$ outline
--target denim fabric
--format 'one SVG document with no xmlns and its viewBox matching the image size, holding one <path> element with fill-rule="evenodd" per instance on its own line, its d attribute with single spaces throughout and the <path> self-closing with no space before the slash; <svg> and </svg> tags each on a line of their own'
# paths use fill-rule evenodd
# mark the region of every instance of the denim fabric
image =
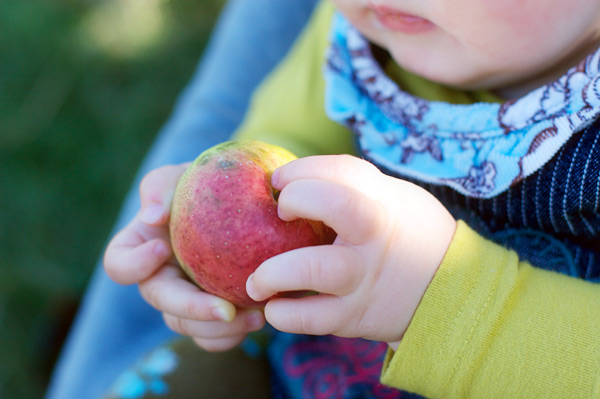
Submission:
<svg viewBox="0 0 600 399">
<path fill-rule="evenodd" d="M 498 243 L 516 251 L 522 259 L 529 261 L 534 266 L 555 271 L 593 282 L 600 282 L 600 119 L 571 138 L 551 160 L 539 170 L 499 195 L 489 199 L 475 199 L 464 196 L 448 188 L 430 185 L 425 186 L 449 208 L 456 217 L 464 220 L 481 234 Z"/>
<path fill-rule="evenodd" d="M 291 1 L 269 0 L 231 0 L 223 12 L 203 60 L 191 82 L 182 94 L 170 119 L 162 130 L 142 166 L 127 198 L 115 227 L 115 232 L 132 219 L 139 206 L 137 186 L 142 176 L 148 171 L 162 165 L 192 160 L 205 148 L 227 139 L 242 119 L 251 91 L 283 56 L 306 22 L 316 1 L 312 0 Z M 113 380 L 139 357 L 174 335 L 164 324 L 161 315 L 142 300 L 135 286 L 121 286 L 114 283 L 107 277 L 99 262 L 51 380 L 47 394 L 48 399 L 95 398 L 105 393 Z"/>
</svg>

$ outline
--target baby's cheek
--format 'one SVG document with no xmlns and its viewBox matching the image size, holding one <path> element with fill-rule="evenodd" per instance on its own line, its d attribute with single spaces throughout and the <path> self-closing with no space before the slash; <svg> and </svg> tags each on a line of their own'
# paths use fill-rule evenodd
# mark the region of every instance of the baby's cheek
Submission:
<svg viewBox="0 0 600 399">
<path fill-rule="evenodd" d="M 537 68 L 539 64 L 549 62 L 554 55 L 556 44 L 550 44 L 560 42 L 565 39 L 551 37 L 557 29 L 561 30 L 564 23 L 564 15 L 570 15 L 569 10 L 563 10 L 565 1 L 557 0 L 457 0 L 467 12 L 453 15 L 456 23 L 463 27 L 458 29 L 463 33 L 462 40 L 485 62 L 495 64 L 498 68 L 521 69 Z M 524 65 L 514 65 L 515 61 Z M 457 11 L 455 7 L 453 12 Z"/>
<path fill-rule="evenodd" d="M 545 32 L 547 34 L 556 21 L 569 14 L 570 9 L 568 1 L 554 0 L 472 0 L 478 2 L 483 17 L 479 20 L 484 24 L 489 23 L 500 26 L 504 26 L 506 32 L 511 31 L 514 35 L 521 36 L 525 39 Z"/>
</svg>

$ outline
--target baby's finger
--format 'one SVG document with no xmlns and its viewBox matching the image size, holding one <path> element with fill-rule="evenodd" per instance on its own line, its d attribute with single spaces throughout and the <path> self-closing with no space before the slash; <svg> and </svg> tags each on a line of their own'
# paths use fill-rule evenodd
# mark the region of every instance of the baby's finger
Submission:
<svg viewBox="0 0 600 399">
<path fill-rule="evenodd" d="M 297 334 L 320 335 L 334 334 L 342 336 L 349 327 L 347 321 L 356 317 L 356 315 L 350 315 L 348 310 L 344 303 L 343 299 L 339 297 L 322 294 L 297 299 L 281 298 L 274 299 L 268 302 L 264 310 L 266 319 L 273 327 L 281 331 Z"/>
<path fill-rule="evenodd" d="M 158 238 L 147 241 L 137 232 L 130 225 L 116 235 L 109 244 L 105 252 L 103 261 L 106 272 L 115 282 L 122 284 L 133 284 L 145 279 L 151 275 L 164 263 L 171 257 L 171 250 L 168 244 L 162 239 Z"/>
<path fill-rule="evenodd" d="M 362 159 L 348 155 L 323 155 L 301 158 L 293 161 L 280 167 L 273 175 L 272 182 L 275 187 L 280 190 L 293 181 L 307 179 L 315 179 L 331 181 L 346 185 L 359 190 L 369 195 L 375 195 L 378 191 L 379 177 L 384 175 L 372 164 Z"/>
<path fill-rule="evenodd" d="M 184 164 L 180 165 L 169 165 L 154 170 L 148 173 L 142 180 L 140 184 L 141 212 L 141 220 L 145 223 L 151 225 L 161 225 L 167 222 L 169 217 L 169 212 L 177 183 L 189 164 Z"/>
<path fill-rule="evenodd" d="M 246 334 L 240 334 L 240 335 L 231 337 L 227 337 L 218 339 L 212 339 L 200 338 L 194 337 L 193 339 L 196 344 L 203 349 L 209 352 L 220 352 L 232 349 L 238 346 L 246 338 Z"/>
<path fill-rule="evenodd" d="M 217 321 L 205 321 L 182 318 L 167 313 L 163 313 L 163 317 L 167 326 L 174 331 L 187 336 L 208 339 L 217 339 L 237 336 L 246 334 L 252 331 L 256 331 L 263 327 L 265 322 L 264 317 L 261 310 L 248 310 L 244 311 L 240 311 L 231 322 Z"/>
<path fill-rule="evenodd" d="M 333 229 L 344 240 L 352 244 L 362 244 L 385 225 L 386 219 L 385 213 L 379 203 L 356 189 L 339 183 L 321 180 L 304 179 L 291 182 L 281 191 L 278 202 L 278 214 L 284 220 L 292 220 L 298 218 L 303 218 L 322 221 Z"/>
<path fill-rule="evenodd" d="M 144 299 L 158 310 L 182 318 L 207 321 L 230 321 L 234 319 L 236 312 L 235 306 L 226 300 L 204 292 L 191 282 L 187 280 L 179 267 L 175 265 L 166 265 L 154 275 L 139 284 L 139 289 Z"/>
<path fill-rule="evenodd" d="M 247 292 L 254 300 L 259 301 L 266 299 L 279 292 L 307 290 L 342 296 L 351 293 L 358 285 L 363 277 L 363 270 L 357 267 L 356 259 L 358 255 L 351 247 L 340 245 L 328 245 L 326 246 L 308 247 L 286 252 L 271 258 L 262 263 L 248 279 L 247 284 Z"/>
</svg>

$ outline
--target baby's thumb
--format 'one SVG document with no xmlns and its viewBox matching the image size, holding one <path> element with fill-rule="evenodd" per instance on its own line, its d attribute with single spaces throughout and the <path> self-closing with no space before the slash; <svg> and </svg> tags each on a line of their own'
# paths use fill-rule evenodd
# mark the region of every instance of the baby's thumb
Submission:
<svg viewBox="0 0 600 399">
<path fill-rule="evenodd" d="M 169 219 L 171 204 L 177 183 L 189 164 L 182 164 L 180 165 L 171 165 L 162 167 L 151 171 L 143 178 L 140 184 L 140 191 L 141 207 L 140 220 L 144 223 L 150 225 L 157 226 L 165 224 Z"/>
</svg>

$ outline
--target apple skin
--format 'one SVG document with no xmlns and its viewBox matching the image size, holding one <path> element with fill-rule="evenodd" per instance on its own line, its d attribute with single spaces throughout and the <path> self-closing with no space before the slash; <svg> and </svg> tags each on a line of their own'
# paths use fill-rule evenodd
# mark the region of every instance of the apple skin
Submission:
<svg viewBox="0 0 600 399">
<path fill-rule="evenodd" d="M 287 222 L 280 219 L 277 212 L 277 202 L 278 192 L 271 186 L 271 175 L 276 168 L 296 158 L 292 153 L 280 147 L 254 140 L 234 140 L 217 145 L 205 151 L 190 165 L 179 181 L 174 196 L 170 224 L 171 241 L 176 258 L 187 275 L 204 290 L 225 299 L 242 308 L 262 307 L 267 301 L 256 302 L 246 294 L 246 279 L 265 260 L 278 254 L 301 247 L 330 244 L 335 240 L 335 232 L 321 222 L 298 219 Z"/>
</svg>

